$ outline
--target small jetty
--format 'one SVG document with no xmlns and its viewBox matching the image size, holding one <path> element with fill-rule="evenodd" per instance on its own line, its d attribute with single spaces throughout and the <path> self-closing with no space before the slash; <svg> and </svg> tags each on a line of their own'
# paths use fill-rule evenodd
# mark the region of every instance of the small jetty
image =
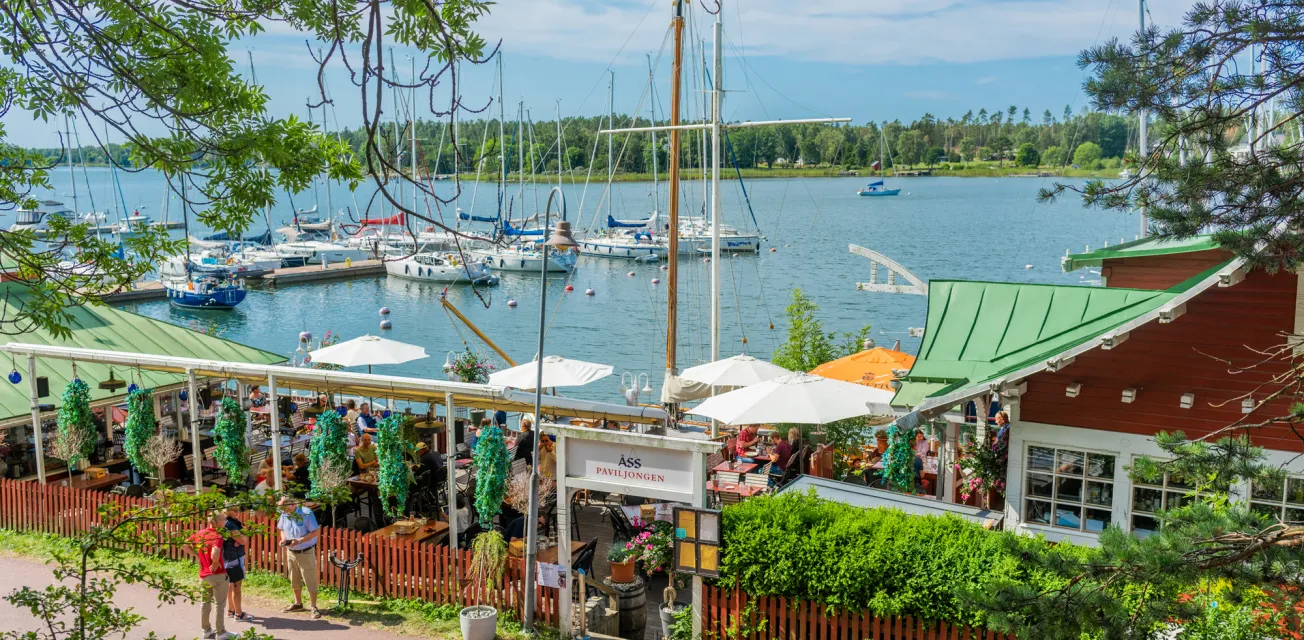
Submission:
<svg viewBox="0 0 1304 640">
<path fill-rule="evenodd" d="M 378 276 L 385 275 L 384 260 L 365 260 L 348 263 L 343 262 L 328 264 L 327 266 L 315 265 L 277 269 L 256 280 L 272 286 L 331 281 Z M 131 289 L 110 294 L 103 296 L 103 302 L 109 305 L 167 299 L 166 289 L 160 281 L 144 281 L 138 283 Z"/>
</svg>

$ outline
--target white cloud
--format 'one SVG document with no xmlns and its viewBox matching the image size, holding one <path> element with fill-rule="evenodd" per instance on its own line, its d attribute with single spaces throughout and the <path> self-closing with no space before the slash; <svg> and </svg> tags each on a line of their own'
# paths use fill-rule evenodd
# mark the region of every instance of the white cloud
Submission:
<svg viewBox="0 0 1304 640">
<path fill-rule="evenodd" d="M 1076 54 L 1080 49 L 1114 36 L 1125 37 L 1136 30 L 1137 13 L 1121 3 L 1103 3 L 1096 0 L 915 0 L 906 4 L 895 0 L 830 0 L 799 2 L 788 0 L 748 0 L 744 3 L 726 1 L 723 19 L 728 40 L 749 54 L 780 56 L 803 61 L 913 64 L 931 62 L 973 62 Z M 650 4 L 619 0 L 594 5 L 591 0 L 533 0 L 496 4 L 492 13 L 481 20 L 480 31 L 489 39 L 503 38 L 509 53 L 548 56 L 565 60 L 607 63 L 624 47 L 628 57 L 659 49 L 669 20 L 669 3 L 658 0 Z M 1153 0 L 1149 12 L 1160 24 L 1175 25 L 1190 4 L 1173 0 Z M 695 19 L 702 21 L 690 37 L 710 38 L 709 16 L 696 7 Z"/>
</svg>

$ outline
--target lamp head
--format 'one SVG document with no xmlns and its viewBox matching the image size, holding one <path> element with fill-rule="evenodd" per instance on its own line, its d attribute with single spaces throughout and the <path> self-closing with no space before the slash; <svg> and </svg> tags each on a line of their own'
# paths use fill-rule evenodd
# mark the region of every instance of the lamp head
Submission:
<svg viewBox="0 0 1304 640">
<path fill-rule="evenodd" d="M 554 229 L 545 244 L 553 248 L 566 249 L 577 247 L 578 244 L 574 238 L 571 229 L 571 225 L 567 220 L 558 221 Z"/>
</svg>

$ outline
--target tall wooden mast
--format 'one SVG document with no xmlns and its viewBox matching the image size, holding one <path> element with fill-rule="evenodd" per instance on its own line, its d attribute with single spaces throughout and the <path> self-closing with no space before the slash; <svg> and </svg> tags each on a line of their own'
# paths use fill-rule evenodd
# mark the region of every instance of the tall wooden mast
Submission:
<svg viewBox="0 0 1304 640">
<path fill-rule="evenodd" d="M 677 375 L 676 347 L 677 343 L 677 293 L 679 226 L 680 172 L 679 160 L 681 131 L 675 128 L 669 130 L 669 196 L 668 265 L 666 355 L 666 367 L 668 375 Z M 671 84 L 670 127 L 676 127 L 680 124 L 681 78 L 682 74 L 682 41 L 684 22 L 682 0 L 674 0 L 674 13 L 671 24 L 674 42 Z"/>
</svg>

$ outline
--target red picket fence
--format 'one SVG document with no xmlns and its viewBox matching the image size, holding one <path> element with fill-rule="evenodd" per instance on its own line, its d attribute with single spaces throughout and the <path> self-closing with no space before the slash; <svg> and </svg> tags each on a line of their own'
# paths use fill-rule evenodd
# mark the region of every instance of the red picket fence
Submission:
<svg viewBox="0 0 1304 640">
<path fill-rule="evenodd" d="M 834 611 L 826 605 L 811 602 L 771 596 L 751 597 L 737 588 L 728 589 L 706 585 L 703 590 L 703 632 L 724 640 L 1014 640 L 1014 637 L 989 630 L 953 625 L 943 622 L 926 622 L 907 616 L 876 617 L 865 611 Z"/>
<path fill-rule="evenodd" d="M 323 526 L 317 547 L 321 584 L 340 587 L 340 572 L 327 560 L 332 551 L 338 559 L 350 561 L 362 555 L 364 561 L 352 570 L 351 590 L 372 596 L 418 599 L 436 603 L 464 606 L 478 603 L 465 572 L 471 561 L 471 552 L 454 550 L 445 545 L 429 545 Z M 0 479 L 0 528 L 73 537 L 89 531 L 92 526 L 110 524 L 100 521 L 99 506 L 110 503 L 126 508 L 151 506 L 151 500 L 72 488 L 59 485 Z M 279 545 L 273 522 L 263 516 L 248 514 L 247 522 L 268 526 L 268 533 L 250 536 L 247 557 L 248 566 L 266 571 L 285 573 L 287 552 Z M 511 559 L 503 582 L 497 590 L 486 595 L 485 603 L 504 611 L 514 611 L 520 618 L 523 605 L 523 561 Z M 557 627 L 559 616 L 558 589 L 537 586 L 537 617 L 542 623 Z M 191 532 L 200 528 L 197 520 L 150 524 L 161 536 Z M 159 545 L 158 554 L 175 559 L 193 558 L 193 554 L 186 548 Z"/>
</svg>

